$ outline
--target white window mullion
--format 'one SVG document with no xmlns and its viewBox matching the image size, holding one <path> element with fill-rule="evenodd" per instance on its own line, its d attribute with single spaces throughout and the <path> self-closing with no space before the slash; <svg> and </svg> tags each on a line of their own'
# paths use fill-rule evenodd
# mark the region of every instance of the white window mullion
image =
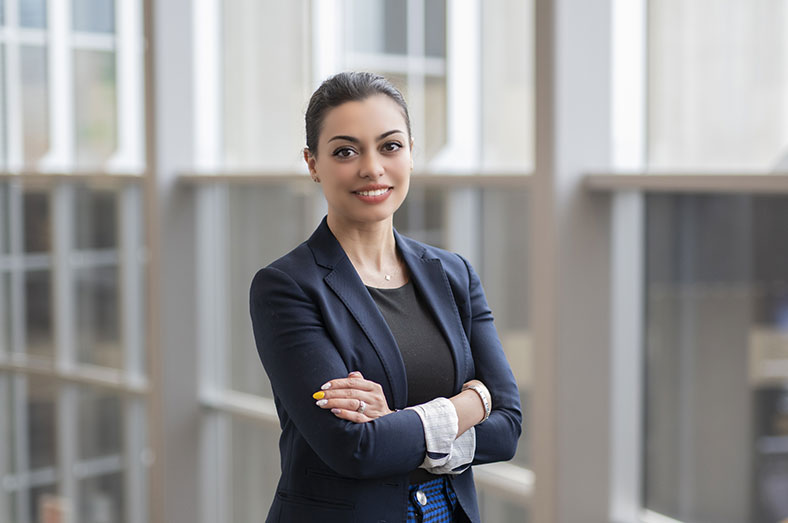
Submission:
<svg viewBox="0 0 788 523">
<path fill-rule="evenodd" d="M 219 0 L 194 0 L 194 27 L 193 34 L 197 36 L 193 39 L 194 103 L 194 163 L 196 170 L 215 170 L 221 165 L 221 139 L 222 133 L 221 88 L 222 75 L 221 54 L 222 45 L 221 36 L 222 13 Z"/>
<path fill-rule="evenodd" d="M 21 76 L 20 52 L 18 38 L 18 6 L 16 1 L 5 1 L 6 38 L 5 47 L 5 74 L 4 78 L 6 130 L 7 136 L 6 167 L 9 172 L 16 172 L 24 166 L 23 142 Z"/>
<path fill-rule="evenodd" d="M 142 19 L 142 8 L 140 0 L 117 0 L 116 11 L 116 35 L 117 107 L 118 137 L 116 154 L 108 161 L 107 170 L 141 173 L 144 169 L 144 146 L 143 137 L 144 101 L 143 94 L 144 78 L 143 55 L 144 49 Z"/>
<path fill-rule="evenodd" d="M 146 461 L 147 449 L 146 444 L 147 424 L 145 400 L 137 397 L 128 397 L 125 401 L 125 415 L 124 434 L 125 450 L 124 485 L 124 505 L 126 509 L 125 520 L 129 523 L 144 523 L 149 520 L 148 516 L 147 465 Z"/>
<path fill-rule="evenodd" d="M 200 481 L 201 485 L 203 523 L 211 523 L 218 521 L 233 521 L 231 512 L 232 508 L 228 498 L 230 490 L 230 462 L 231 458 L 229 450 L 230 422 L 230 414 L 218 411 L 203 416 L 202 423 L 201 457 L 202 469 Z"/>
<path fill-rule="evenodd" d="M 642 505 L 643 464 L 644 366 L 644 297 L 645 202 L 643 193 L 635 191 L 619 191 L 612 197 L 611 218 L 610 284 L 611 314 L 610 445 L 615 451 L 610 453 L 610 521 L 638 521 Z M 646 165 L 647 91 L 647 0 L 614 0 L 612 4 L 611 124 L 612 130 L 612 164 L 615 169 L 642 171 Z"/>
<path fill-rule="evenodd" d="M 50 44 L 48 50 L 49 94 L 50 134 L 50 151 L 40 162 L 39 167 L 42 171 L 65 171 L 72 168 L 74 161 L 74 99 L 73 54 L 71 43 L 71 3 L 63 1 L 49 1 L 48 6 L 48 16 Z"/>
<path fill-rule="evenodd" d="M 0 444 L 0 520 L 7 521 L 12 521 L 11 514 L 11 490 L 8 482 L 11 477 L 11 455 L 6 435 L 10 436 L 13 426 L 11 423 L 12 417 L 12 412 L 10 412 L 8 398 L 12 398 L 10 383 L 11 378 L 10 373 L 0 372 L 0 437 L 3 441 Z M 2 288 L 0 288 L 0 296 L 2 296 Z"/>
<path fill-rule="evenodd" d="M 22 375 L 13 375 L 12 380 L 12 387 L 14 431 L 14 462 L 17 479 L 29 473 L 29 438 L 27 432 L 28 427 L 27 404 L 27 377 Z M 30 490 L 29 485 L 20 485 L 15 502 L 17 519 L 17 523 L 31 523 L 30 504 Z"/>
<path fill-rule="evenodd" d="M 79 512 L 80 505 L 79 500 L 77 450 L 79 442 L 78 403 L 78 385 L 71 383 L 63 383 L 57 394 L 57 451 L 59 479 L 58 492 L 62 501 L 69 505 L 63 509 L 70 515 L 69 522 L 83 521 Z"/>
<path fill-rule="evenodd" d="M 414 117 L 411 125 L 417 151 L 426 151 L 426 130 L 427 124 L 425 120 L 426 110 L 426 94 L 423 62 L 425 53 L 424 30 L 424 0 L 408 0 L 406 13 L 407 23 L 407 32 L 406 36 L 407 46 L 407 86 L 409 110 Z M 417 154 L 413 161 L 417 164 L 422 164 L 424 156 Z"/>
<path fill-rule="evenodd" d="M 197 279 L 196 283 L 198 306 L 198 352 L 200 357 L 199 380 L 200 395 L 203 401 L 220 396 L 227 383 L 225 368 L 228 350 L 226 292 L 227 287 L 224 283 L 227 276 L 226 265 L 227 250 L 225 244 L 228 225 L 228 194 L 226 184 L 199 188 L 197 212 Z M 230 465 L 226 455 L 228 422 L 220 412 L 203 418 L 202 429 L 201 454 L 204 466 L 201 481 L 203 522 L 208 523 L 214 521 L 225 521 L 228 513 L 227 487 L 225 479 L 229 474 Z"/>
<path fill-rule="evenodd" d="M 25 352 L 26 342 L 25 315 L 26 309 L 25 305 L 26 299 L 24 288 L 25 275 L 23 260 L 23 232 L 22 188 L 20 183 L 12 182 L 8 184 L 9 248 L 11 264 L 10 280 L 11 326 L 11 342 L 10 353 L 15 354 L 21 354 Z"/>
<path fill-rule="evenodd" d="M 143 292 L 144 286 L 143 235 L 141 219 L 143 205 L 141 187 L 136 184 L 127 184 L 120 191 L 120 262 L 122 311 L 122 331 L 124 354 L 124 368 L 127 379 L 133 383 L 145 382 L 144 357 L 144 343 Z"/>
<path fill-rule="evenodd" d="M 54 302 L 53 310 L 55 339 L 55 358 L 58 371 L 66 373 L 73 369 L 77 359 L 75 343 L 74 280 L 72 263 L 73 239 L 74 188 L 71 183 L 61 182 L 54 186 L 52 196 L 52 210 L 51 224 L 53 243 L 52 247 Z M 57 395 L 57 436 L 59 487 L 60 498 L 71 501 L 67 509 L 71 514 L 71 521 L 80 521 L 78 496 L 77 467 L 77 447 L 79 439 L 78 410 L 78 385 L 71 383 L 62 383 Z"/>
<path fill-rule="evenodd" d="M 481 102 L 482 98 L 481 81 L 481 9 L 480 0 L 454 0 L 446 3 L 447 59 L 446 71 L 447 87 L 447 145 L 431 162 L 431 168 L 435 170 L 445 170 L 453 172 L 473 172 L 479 169 L 481 158 L 482 136 Z"/>
<path fill-rule="evenodd" d="M 329 76 L 340 70 L 340 60 L 342 56 L 342 51 L 346 46 L 343 40 L 345 33 L 343 21 L 345 17 L 339 15 L 346 14 L 351 17 L 352 13 L 343 13 L 344 9 L 341 0 L 312 0 L 311 4 L 312 38 L 311 52 L 312 60 L 312 88 L 317 88 L 319 84 Z"/>
<path fill-rule="evenodd" d="M 75 343 L 74 286 L 73 268 L 71 259 L 73 251 L 73 225 L 74 186 L 69 183 L 59 183 L 54 187 L 53 196 L 52 228 L 53 234 L 53 255 L 54 307 L 53 306 L 55 331 L 56 367 L 62 372 L 67 372 L 74 368 L 77 359 Z"/>
</svg>

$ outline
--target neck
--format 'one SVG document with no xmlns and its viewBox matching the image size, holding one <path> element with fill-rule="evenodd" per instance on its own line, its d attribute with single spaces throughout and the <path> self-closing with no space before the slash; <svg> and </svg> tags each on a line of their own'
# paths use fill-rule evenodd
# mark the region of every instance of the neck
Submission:
<svg viewBox="0 0 788 523">
<path fill-rule="evenodd" d="M 381 271 L 391 268 L 392 263 L 396 263 L 396 244 L 393 233 L 393 221 L 392 216 L 380 222 L 362 223 L 350 222 L 329 212 L 327 219 L 327 225 L 353 264 L 358 269 L 365 269 Z"/>
</svg>

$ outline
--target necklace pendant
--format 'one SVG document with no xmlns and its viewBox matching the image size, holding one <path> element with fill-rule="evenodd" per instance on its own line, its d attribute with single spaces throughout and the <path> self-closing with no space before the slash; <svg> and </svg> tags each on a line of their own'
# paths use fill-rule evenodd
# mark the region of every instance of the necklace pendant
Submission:
<svg viewBox="0 0 788 523">
<path fill-rule="evenodd" d="M 391 275 L 387 274 L 383 276 L 386 281 L 390 281 L 391 279 Z"/>
</svg>

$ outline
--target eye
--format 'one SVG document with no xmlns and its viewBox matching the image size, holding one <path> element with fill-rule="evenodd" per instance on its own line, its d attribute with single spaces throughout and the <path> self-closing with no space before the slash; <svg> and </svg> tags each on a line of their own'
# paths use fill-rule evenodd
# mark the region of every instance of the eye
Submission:
<svg viewBox="0 0 788 523">
<path fill-rule="evenodd" d="M 339 158 L 344 159 L 349 158 L 355 155 L 356 153 L 352 148 L 348 147 L 340 147 L 333 152 L 332 155 Z"/>
<path fill-rule="evenodd" d="M 402 144 L 398 142 L 394 141 L 389 141 L 391 142 L 386 142 L 382 147 L 383 150 L 387 152 L 395 152 L 402 148 Z"/>
</svg>

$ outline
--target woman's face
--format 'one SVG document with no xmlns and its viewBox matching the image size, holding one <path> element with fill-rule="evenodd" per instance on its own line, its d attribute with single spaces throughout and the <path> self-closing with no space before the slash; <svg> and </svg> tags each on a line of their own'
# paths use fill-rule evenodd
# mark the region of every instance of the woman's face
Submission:
<svg viewBox="0 0 788 523">
<path fill-rule="evenodd" d="M 312 177 L 320 181 L 328 206 L 328 212 L 336 219 L 359 224 L 377 222 L 391 218 L 402 203 L 408 191 L 410 173 L 412 168 L 411 143 L 407 133 L 407 125 L 400 106 L 386 95 L 378 94 L 359 101 L 347 102 L 332 109 L 326 114 L 318 141 L 318 153 L 315 157 L 305 151 L 305 157 Z"/>
</svg>

